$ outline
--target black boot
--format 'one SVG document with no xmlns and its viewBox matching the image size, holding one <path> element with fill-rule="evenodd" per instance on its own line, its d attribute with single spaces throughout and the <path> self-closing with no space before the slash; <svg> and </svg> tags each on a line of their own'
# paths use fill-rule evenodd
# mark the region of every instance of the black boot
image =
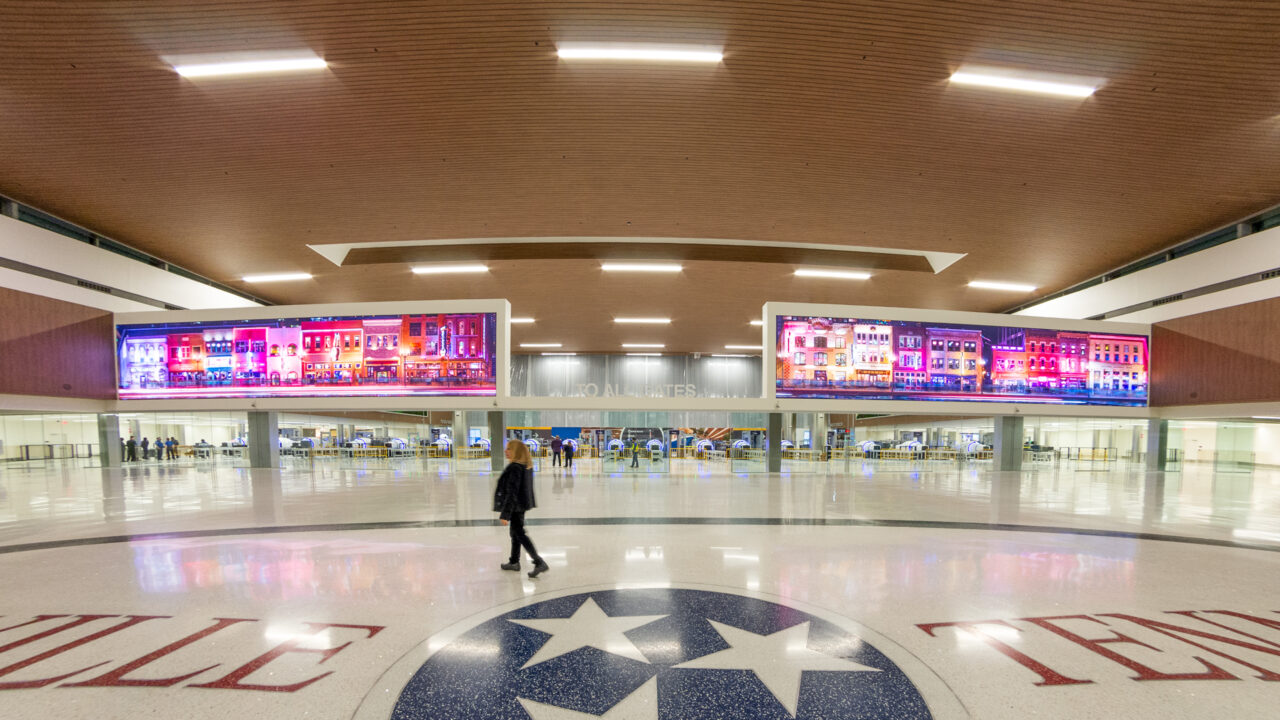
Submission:
<svg viewBox="0 0 1280 720">
<path fill-rule="evenodd" d="M 535 578 L 545 571 L 549 570 L 549 567 L 543 560 L 539 559 L 535 563 L 534 569 L 527 574 L 531 578 Z"/>
<path fill-rule="evenodd" d="M 500 566 L 502 570 L 509 571 L 520 571 L 520 564 L 517 560 L 517 562 L 511 562 L 505 563 Z"/>
</svg>

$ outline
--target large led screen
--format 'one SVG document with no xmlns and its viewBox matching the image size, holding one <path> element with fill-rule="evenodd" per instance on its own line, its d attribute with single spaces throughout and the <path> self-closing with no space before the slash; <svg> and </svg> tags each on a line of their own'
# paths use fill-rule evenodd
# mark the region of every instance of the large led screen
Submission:
<svg viewBox="0 0 1280 720">
<path fill-rule="evenodd" d="M 777 315 L 776 397 L 785 398 L 1022 402 L 1066 404 L 1145 406 L 1148 392 L 1148 337 L 1139 335 L 865 319 Z"/>
<path fill-rule="evenodd" d="M 283 397 L 440 396 L 496 396 L 496 313 L 374 315 L 117 325 L 118 393 L 121 399 Z"/>
</svg>

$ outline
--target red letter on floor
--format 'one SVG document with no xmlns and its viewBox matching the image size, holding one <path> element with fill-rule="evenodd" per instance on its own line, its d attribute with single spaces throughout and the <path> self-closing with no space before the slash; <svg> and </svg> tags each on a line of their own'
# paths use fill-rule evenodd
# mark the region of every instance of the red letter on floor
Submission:
<svg viewBox="0 0 1280 720">
<path fill-rule="evenodd" d="M 125 675 L 222 629 L 237 623 L 257 621 L 252 619 L 215 618 L 216 624 L 137 659 L 103 675 L 81 682 L 64 684 L 58 687 L 168 687 L 219 666 L 217 664 L 180 676 L 158 679 L 126 679 Z"/>
<path fill-rule="evenodd" d="M 246 684 L 241 681 L 273 660 L 291 652 L 300 653 L 315 653 L 321 655 L 321 664 L 351 644 L 352 640 L 333 648 L 321 649 L 298 647 L 300 640 L 292 639 L 282 643 L 269 651 L 220 679 L 205 684 L 194 684 L 185 686 L 218 689 L 232 689 L 274 692 L 295 692 L 331 674 L 332 670 L 300 682 L 287 685 L 274 685 Z M 313 634 L 327 628 L 341 628 L 366 630 L 370 639 L 382 630 L 385 626 L 365 626 L 327 623 L 304 623 Z"/>
<path fill-rule="evenodd" d="M 1280 650 L 1262 645 L 1258 645 L 1240 640 L 1199 630 L 1124 614 L 1102 614 L 1103 617 L 1112 617 L 1125 620 L 1199 648 L 1259 672 L 1258 678 L 1268 681 L 1280 681 L 1280 674 L 1240 659 L 1182 636 L 1188 635 L 1228 644 L 1266 654 L 1280 656 Z M 1212 667 L 1200 658 L 1194 657 L 1207 666 Z"/>
<path fill-rule="evenodd" d="M 992 620 L 973 622 L 954 622 L 922 624 L 916 626 L 934 637 L 933 629 L 939 627 L 955 627 L 970 633 L 982 640 L 995 649 L 1040 676 L 1042 681 L 1034 684 L 1038 686 L 1047 686 L 1085 684 L 1091 684 L 1091 680 L 1072 679 L 1057 672 L 978 628 L 979 625 L 996 624 L 1008 627 L 1015 627 L 1002 620 Z"/>
<path fill-rule="evenodd" d="M 1113 637 L 1094 639 L 1086 638 L 1052 624 L 1053 620 L 1086 620 L 1108 626 L 1103 622 L 1087 615 L 1030 618 L 1021 619 L 1039 626 L 1126 667 L 1139 673 L 1133 680 L 1236 680 L 1241 679 L 1199 658 L 1194 658 L 1209 670 L 1204 673 L 1163 673 L 1108 649 L 1102 645 L 1112 643 L 1129 643 L 1160 652 L 1159 649 L 1119 633 L 1113 633 Z"/>
<path fill-rule="evenodd" d="M 28 659 L 0 669 L 0 676 L 12 673 L 35 664 L 43 660 L 70 650 L 148 620 L 166 618 L 170 616 L 127 616 L 127 620 L 119 624 L 39 654 Z M 4 682 L 0 684 L 0 690 L 39 688 L 111 662 L 107 660 L 78 670 L 55 677 L 28 681 Z M 118 616 L 106 615 L 85 615 L 72 622 L 49 631 L 10 644 L 0 648 L 0 652 L 98 619 Z"/>
</svg>

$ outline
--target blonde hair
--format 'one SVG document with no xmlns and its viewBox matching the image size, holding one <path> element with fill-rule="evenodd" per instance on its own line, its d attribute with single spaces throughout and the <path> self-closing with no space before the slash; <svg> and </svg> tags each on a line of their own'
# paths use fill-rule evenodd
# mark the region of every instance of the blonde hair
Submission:
<svg viewBox="0 0 1280 720">
<path fill-rule="evenodd" d="M 530 451 L 527 445 L 522 441 L 518 439 L 510 439 L 506 446 L 506 450 L 510 453 L 512 461 L 528 467 L 532 467 L 533 463 Z"/>
</svg>

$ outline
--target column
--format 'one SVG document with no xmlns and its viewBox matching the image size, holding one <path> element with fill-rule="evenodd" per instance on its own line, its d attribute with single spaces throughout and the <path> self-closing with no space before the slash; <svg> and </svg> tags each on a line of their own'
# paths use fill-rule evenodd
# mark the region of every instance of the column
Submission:
<svg viewBox="0 0 1280 720">
<path fill-rule="evenodd" d="M 1019 471 L 1022 464 L 1023 448 L 1024 417 L 1020 416 L 995 416 L 995 420 L 993 448 L 994 452 L 994 470 L 999 471 Z"/>
<path fill-rule="evenodd" d="M 120 467 L 122 459 L 121 454 L 121 438 L 119 428 L 119 417 L 114 414 L 101 414 L 97 416 L 98 422 L 98 435 L 100 450 L 100 462 L 102 467 Z"/>
<path fill-rule="evenodd" d="M 825 461 L 826 457 L 827 433 L 827 414 L 816 412 L 813 414 L 812 443 L 812 448 L 815 453 L 815 459 L 820 462 Z"/>
<path fill-rule="evenodd" d="M 277 468 L 279 464 L 278 412 L 250 411 L 248 415 L 247 439 L 249 452 L 250 464 L 251 468 Z"/>
<path fill-rule="evenodd" d="M 491 447 L 491 470 L 500 471 L 505 467 L 504 447 L 506 443 L 504 413 L 500 411 L 488 411 L 486 415 Z"/>
<path fill-rule="evenodd" d="M 1146 464 L 1148 472 L 1162 472 L 1167 470 L 1168 442 L 1168 420 L 1152 418 L 1148 420 L 1147 429 Z"/>
<path fill-rule="evenodd" d="M 464 411 L 454 411 L 453 416 L 451 435 L 453 452 L 455 458 L 459 457 L 458 452 L 459 450 L 467 447 L 467 436 L 466 415 Z"/>
<path fill-rule="evenodd" d="M 783 418 L 782 413 L 768 413 L 767 431 L 766 470 L 770 472 L 780 472 L 782 460 L 781 449 Z"/>
</svg>

